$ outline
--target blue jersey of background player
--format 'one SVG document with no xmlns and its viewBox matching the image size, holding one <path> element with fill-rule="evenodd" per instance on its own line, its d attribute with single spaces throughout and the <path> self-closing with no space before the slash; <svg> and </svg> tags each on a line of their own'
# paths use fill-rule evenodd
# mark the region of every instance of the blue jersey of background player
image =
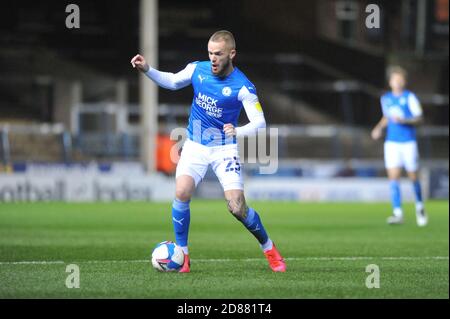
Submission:
<svg viewBox="0 0 450 319">
<path fill-rule="evenodd" d="M 407 172 L 408 176 L 413 184 L 416 201 L 416 218 L 418 226 L 425 226 L 429 220 L 425 213 L 420 182 L 418 176 L 418 164 L 419 156 L 416 137 L 416 126 L 422 122 L 422 109 L 419 101 L 414 93 L 405 89 L 407 76 L 406 71 L 400 67 L 391 67 L 388 74 L 391 91 L 385 94 L 381 97 L 381 102 L 383 117 L 372 131 L 372 138 L 379 139 L 382 135 L 383 128 L 387 129 L 384 147 L 384 155 L 385 165 L 390 182 L 391 194 L 391 198 L 393 209 L 393 215 L 388 218 L 388 224 L 399 224 L 403 223 L 403 211 L 401 205 L 401 195 L 399 181 L 403 167 Z"/>
<path fill-rule="evenodd" d="M 172 207 L 172 218 L 176 241 L 182 248 L 186 258 L 180 272 L 190 272 L 190 261 L 188 247 L 188 235 L 190 220 L 190 200 L 195 189 L 204 177 L 209 166 L 213 169 L 223 188 L 229 211 L 256 237 L 269 263 L 270 268 L 276 272 L 283 272 L 287 269 L 284 260 L 268 235 L 257 212 L 246 204 L 243 189 L 243 181 L 236 140 L 236 136 L 252 135 L 260 128 L 265 126 L 264 115 L 253 85 L 238 68 L 234 67 L 232 61 L 236 54 L 234 35 L 227 31 L 218 31 L 209 38 L 208 47 L 209 61 L 189 63 L 183 70 L 175 74 L 160 71 L 150 67 L 141 55 L 133 56 L 131 63 L 161 87 L 174 90 L 192 85 L 194 93 L 187 130 L 188 138 L 184 143 L 180 159 L 176 170 L 176 192 Z M 244 108 L 250 123 L 236 128 L 240 112 Z"/>
<path fill-rule="evenodd" d="M 408 90 L 404 90 L 397 95 L 392 92 L 388 92 L 381 97 L 381 101 L 383 116 L 388 119 L 386 136 L 385 140 L 399 143 L 406 142 L 416 142 L 416 129 L 415 124 L 422 115 L 422 112 L 420 104 L 415 94 Z M 413 123 L 408 123 L 407 120 L 415 122 Z"/>
</svg>

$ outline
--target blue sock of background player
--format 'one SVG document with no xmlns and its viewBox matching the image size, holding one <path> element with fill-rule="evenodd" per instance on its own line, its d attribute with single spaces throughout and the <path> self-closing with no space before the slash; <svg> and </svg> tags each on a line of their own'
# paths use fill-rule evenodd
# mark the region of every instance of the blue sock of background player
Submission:
<svg viewBox="0 0 450 319">
<path fill-rule="evenodd" d="M 420 180 L 416 180 L 414 181 L 413 182 L 413 187 L 415 195 L 416 201 L 416 207 L 419 209 L 423 208 L 422 193 Z"/>
<path fill-rule="evenodd" d="M 401 199 L 401 195 L 399 181 L 395 180 L 391 180 L 390 182 L 391 196 L 391 200 L 393 208 L 393 212 L 396 217 L 402 217 Z"/>
</svg>

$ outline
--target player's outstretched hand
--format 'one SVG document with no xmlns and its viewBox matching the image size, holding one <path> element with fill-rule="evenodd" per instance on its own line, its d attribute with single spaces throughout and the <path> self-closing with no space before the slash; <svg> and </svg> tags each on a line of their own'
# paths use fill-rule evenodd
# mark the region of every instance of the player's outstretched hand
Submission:
<svg viewBox="0 0 450 319">
<path fill-rule="evenodd" d="M 131 59 L 130 63 L 132 64 L 133 68 L 137 68 L 139 70 L 143 72 L 147 72 L 149 69 L 149 67 L 145 59 L 142 55 L 138 54 Z"/>
<path fill-rule="evenodd" d="M 228 123 L 226 124 L 224 124 L 223 129 L 224 133 L 228 136 L 235 136 L 237 132 L 236 131 L 235 127 L 232 124 Z"/>
</svg>

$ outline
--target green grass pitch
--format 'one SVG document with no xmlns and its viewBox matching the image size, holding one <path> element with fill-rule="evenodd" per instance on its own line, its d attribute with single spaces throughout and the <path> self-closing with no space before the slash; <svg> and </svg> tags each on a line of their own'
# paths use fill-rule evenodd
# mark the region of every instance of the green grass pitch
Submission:
<svg viewBox="0 0 450 319">
<path fill-rule="evenodd" d="M 286 259 L 288 269 L 286 273 L 271 273 L 255 239 L 227 212 L 225 201 L 207 201 L 194 199 L 191 206 L 190 252 L 192 260 L 191 274 L 157 273 L 148 260 L 154 246 L 160 241 L 173 239 L 170 203 L 106 203 L 84 204 L 50 203 L 0 204 L 0 298 L 423 298 L 449 298 L 449 207 L 447 201 L 433 201 L 426 203 L 431 222 L 425 228 L 416 227 L 413 204 L 405 205 L 406 222 L 402 226 L 389 226 L 384 222 L 390 211 L 390 204 L 254 202 L 250 203 L 260 214 L 267 231 Z M 65 284 L 68 274 L 65 267 L 70 264 L 78 264 L 80 272 L 80 288 L 68 289 Z M 367 289 L 365 282 L 369 274 L 365 267 L 375 263 L 379 268 L 380 288 Z"/>
</svg>

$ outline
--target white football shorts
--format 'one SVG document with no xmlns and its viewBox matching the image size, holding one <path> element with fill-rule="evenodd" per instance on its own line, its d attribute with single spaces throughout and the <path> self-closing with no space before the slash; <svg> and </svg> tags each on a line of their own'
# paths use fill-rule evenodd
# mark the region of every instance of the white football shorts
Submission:
<svg viewBox="0 0 450 319">
<path fill-rule="evenodd" d="M 224 191 L 235 189 L 243 190 L 243 182 L 242 173 L 237 144 L 232 144 L 210 147 L 194 142 L 187 138 L 182 149 L 181 155 L 176 170 L 176 177 L 183 175 L 191 176 L 194 179 L 196 187 L 204 177 L 210 164 L 215 174 L 218 178 Z"/>
<path fill-rule="evenodd" d="M 407 142 L 398 142 L 386 141 L 384 144 L 384 157 L 385 165 L 386 169 L 395 168 L 404 168 L 408 172 L 416 172 L 418 169 L 419 163 L 419 155 L 417 143 L 415 141 Z"/>
</svg>

